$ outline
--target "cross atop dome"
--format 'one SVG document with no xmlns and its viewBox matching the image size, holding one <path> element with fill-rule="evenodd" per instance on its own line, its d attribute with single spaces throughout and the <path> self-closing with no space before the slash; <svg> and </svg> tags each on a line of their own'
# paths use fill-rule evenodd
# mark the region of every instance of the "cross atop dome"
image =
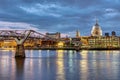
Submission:
<svg viewBox="0 0 120 80">
<path fill-rule="evenodd" d="M 95 26 L 99 26 L 97 17 L 96 20 Z"/>
</svg>

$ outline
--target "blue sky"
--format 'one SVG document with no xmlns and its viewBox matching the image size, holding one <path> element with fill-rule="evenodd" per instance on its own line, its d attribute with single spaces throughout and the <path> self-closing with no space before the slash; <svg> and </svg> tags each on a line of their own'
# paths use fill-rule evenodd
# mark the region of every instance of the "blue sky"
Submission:
<svg viewBox="0 0 120 80">
<path fill-rule="evenodd" d="M 64 34 L 62 35 L 75 36 L 75 32 L 78 28 L 79 30 L 81 35 L 84 36 L 90 35 L 92 27 L 95 23 L 95 21 L 96 17 L 97 17 L 99 21 L 99 25 L 100 25 L 103 31 L 103 35 L 106 32 L 112 33 L 110 32 L 113 31 L 113 30 L 117 32 L 117 35 L 120 35 L 120 1 L 118 0 L 0 0 L 0 29 L 21 29 L 25 30 L 26 29 L 32 29 L 38 31 L 42 33 L 50 32 L 51 33 L 56 32 L 60 32 Z"/>
</svg>

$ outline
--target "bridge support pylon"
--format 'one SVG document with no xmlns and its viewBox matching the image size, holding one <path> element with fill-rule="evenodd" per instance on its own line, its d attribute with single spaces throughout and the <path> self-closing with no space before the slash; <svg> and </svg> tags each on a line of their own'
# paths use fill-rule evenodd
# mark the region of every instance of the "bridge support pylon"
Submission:
<svg viewBox="0 0 120 80">
<path fill-rule="evenodd" d="M 27 34 L 25 34 L 24 38 L 18 38 L 20 37 L 16 38 L 15 39 L 16 43 L 17 43 L 15 55 L 15 58 L 25 58 L 26 56 L 25 57 L 25 52 L 24 43 L 30 34 L 31 33 L 31 29 Z"/>
<path fill-rule="evenodd" d="M 15 58 L 25 58 L 25 52 L 24 45 L 22 44 L 18 44 L 16 47 Z"/>
</svg>

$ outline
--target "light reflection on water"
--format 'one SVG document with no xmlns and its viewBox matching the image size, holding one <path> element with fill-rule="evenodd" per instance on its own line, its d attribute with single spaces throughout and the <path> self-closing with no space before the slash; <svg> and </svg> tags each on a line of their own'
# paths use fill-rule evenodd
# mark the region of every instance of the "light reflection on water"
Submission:
<svg viewBox="0 0 120 80">
<path fill-rule="evenodd" d="M 15 54 L 15 51 L 12 51 L 0 50 L 0 80 L 120 80 L 120 51 L 82 51 L 78 52 L 70 50 L 56 50 L 58 51 L 52 50 L 26 50 L 26 57 L 28 58 L 22 59 L 16 59 L 14 58 Z"/>
</svg>

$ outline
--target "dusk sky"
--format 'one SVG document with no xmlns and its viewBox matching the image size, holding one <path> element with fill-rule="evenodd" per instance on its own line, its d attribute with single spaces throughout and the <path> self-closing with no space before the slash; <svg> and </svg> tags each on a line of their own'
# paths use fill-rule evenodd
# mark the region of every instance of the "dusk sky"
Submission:
<svg viewBox="0 0 120 80">
<path fill-rule="evenodd" d="M 49 33 L 59 32 L 63 33 L 63 35 L 67 34 L 70 36 L 75 36 L 75 32 L 78 28 L 79 30 L 81 35 L 84 36 L 90 35 L 92 27 L 95 23 L 96 16 L 98 20 L 102 30 L 103 30 L 103 35 L 106 31 L 107 32 L 111 33 L 111 31 L 116 31 L 117 35 L 120 35 L 120 0 L 0 0 L 0 29 L 32 29 L 38 31 L 42 33 L 51 32 Z"/>
</svg>

